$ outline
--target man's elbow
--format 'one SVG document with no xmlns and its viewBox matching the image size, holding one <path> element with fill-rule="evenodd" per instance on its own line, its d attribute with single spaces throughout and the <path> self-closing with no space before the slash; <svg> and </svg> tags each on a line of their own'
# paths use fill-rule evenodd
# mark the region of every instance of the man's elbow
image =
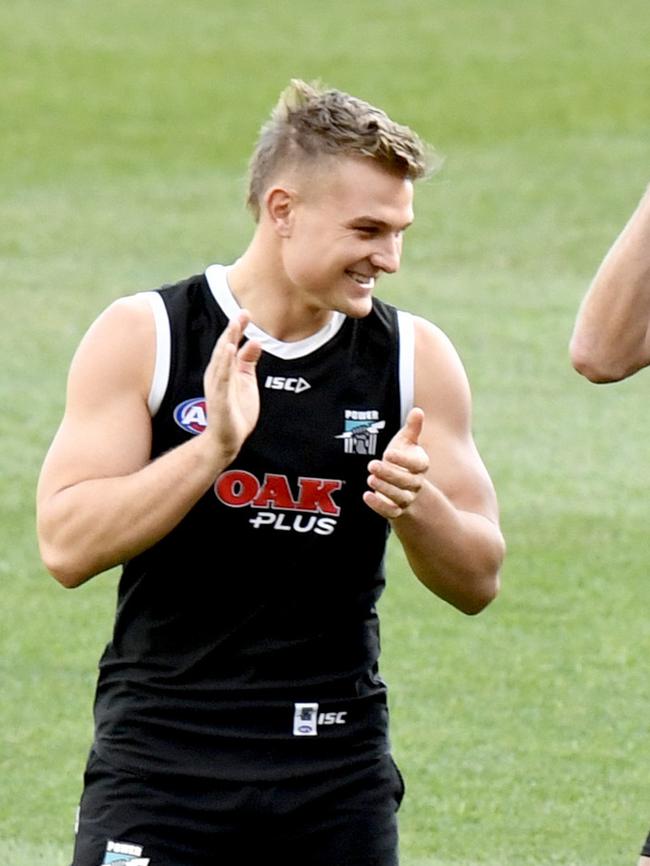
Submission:
<svg viewBox="0 0 650 866">
<path fill-rule="evenodd" d="M 476 587 L 472 593 L 464 597 L 456 606 L 461 612 L 469 616 L 475 616 L 482 612 L 497 596 L 500 590 L 500 578 L 498 572 L 496 575 L 481 582 L 480 586 Z"/>
<path fill-rule="evenodd" d="M 41 541 L 40 546 L 41 559 L 46 569 L 55 580 L 66 589 L 72 589 L 78 587 L 92 576 L 70 557 L 58 550 L 53 546 Z"/>
<path fill-rule="evenodd" d="M 634 374 L 643 364 L 633 363 L 628 359 L 598 350 L 591 345 L 587 344 L 578 337 L 574 336 L 571 340 L 569 348 L 570 359 L 573 367 L 578 373 L 594 384 L 606 384 L 620 381 Z"/>
</svg>

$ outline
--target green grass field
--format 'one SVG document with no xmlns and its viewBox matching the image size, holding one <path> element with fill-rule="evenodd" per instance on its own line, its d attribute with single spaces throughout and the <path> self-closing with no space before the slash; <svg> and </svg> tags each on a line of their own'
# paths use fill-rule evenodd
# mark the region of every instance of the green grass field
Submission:
<svg viewBox="0 0 650 866">
<path fill-rule="evenodd" d="M 577 304 L 603 254 L 649 180 L 650 22 L 647 0 L 546 0 L 333 1 L 327 4 L 149 0 L 4 0 L 0 9 L 0 189 L 2 285 L 0 420 L 2 626 L 0 632 L 0 859 L 12 866 L 67 866 L 81 773 L 91 735 L 91 709 L 96 663 L 111 626 L 116 575 L 100 577 L 72 594 L 61 590 L 40 566 L 33 534 L 33 495 L 40 462 L 60 416 L 69 357 L 88 324 L 111 299 L 197 272 L 211 262 L 233 260 L 252 230 L 242 204 L 245 167 L 258 127 L 289 77 L 319 78 L 378 103 L 433 143 L 445 157 L 444 170 L 417 192 L 417 222 L 409 233 L 401 273 L 381 284 L 381 297 L 435 320 L 448 332 L 465 361 L 474 391 L 476 439 L 497 486 L 509 549 L 501 597 L 479 618 L 465 618 L 427 594 L 411 576 L 397 547 L 390 550 L 390 581 L 383 603 L 383 669 L 392 689 L 393 743 L 409 787 L 402 813 L 403 866 L 625 866 L 633 863 L 650 823 L 648 700 L 648 498 L 647 373 L 615 386 L 590 386 L 569 369 L 567 345 Z"/>
</svg>

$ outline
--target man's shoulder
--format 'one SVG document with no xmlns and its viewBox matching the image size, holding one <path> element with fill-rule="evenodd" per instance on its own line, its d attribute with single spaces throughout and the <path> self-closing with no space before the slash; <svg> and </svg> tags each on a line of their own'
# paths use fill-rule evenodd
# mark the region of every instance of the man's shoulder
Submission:
<svg viewBox="0 0 650 866">
<path fill-rule="evenodd" d="M 179 295 L 188 295 L 203 291 L 207 286 L 207 281 L 205 272 L 199 272 L 175 282 L 165 283 L 155 290 L 166 296 Z"/>
</svg>

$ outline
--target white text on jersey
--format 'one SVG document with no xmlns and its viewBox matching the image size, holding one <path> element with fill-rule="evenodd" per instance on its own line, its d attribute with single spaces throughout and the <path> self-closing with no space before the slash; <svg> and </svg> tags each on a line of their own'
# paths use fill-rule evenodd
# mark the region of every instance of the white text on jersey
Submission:
<svg viewBox="0 0 650 866">
<path fill-rule="evenodd" d="M 278 390 L 282 390 L 298 394 L 306 390 L 310 389 L 311 385 L 302 377 L 297 378 L 293 377 L 272 376 L 268 375 L 265 380 L 264 387 L 269 389 Z"/>
</svg>

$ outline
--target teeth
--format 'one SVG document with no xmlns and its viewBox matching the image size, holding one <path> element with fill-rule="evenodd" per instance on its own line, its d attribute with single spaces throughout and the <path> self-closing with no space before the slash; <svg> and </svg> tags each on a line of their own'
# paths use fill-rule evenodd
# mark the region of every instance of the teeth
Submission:
<svg viewBox="0 0 650 866">
<path fill-rule="evenodd" d="M 363 288 L 369 289 L 373 287 L 375 282 L 374 277 L 361 274 L 350 270 L 351 271 L 347 271 L 348 275 L 353 279 Z"/>
</svg>

